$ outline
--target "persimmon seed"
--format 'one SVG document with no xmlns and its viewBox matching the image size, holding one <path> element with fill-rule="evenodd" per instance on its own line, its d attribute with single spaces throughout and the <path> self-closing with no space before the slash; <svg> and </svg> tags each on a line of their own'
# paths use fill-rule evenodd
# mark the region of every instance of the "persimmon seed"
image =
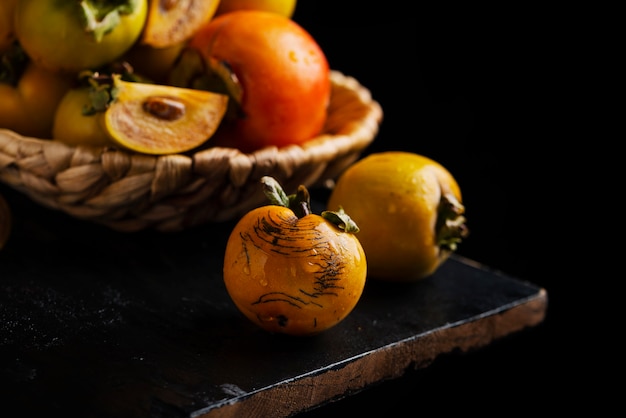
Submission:
<svg viewBox="0 0 626 418">
<path fill-rule="evenodd" d="M 144 110 L 157 118 L 172 121 L 179 119 L 185 114 L 185 105 L 179 101 L 165 97 L 149 97 L 143 104 Z"/>
<path fill-rule="evenodd" d="M 166 11 L 168 11 L 172 9 L 176 6 L 177 0 L 161 0 L 160 2 L 161 10 Z"/>
</svg>

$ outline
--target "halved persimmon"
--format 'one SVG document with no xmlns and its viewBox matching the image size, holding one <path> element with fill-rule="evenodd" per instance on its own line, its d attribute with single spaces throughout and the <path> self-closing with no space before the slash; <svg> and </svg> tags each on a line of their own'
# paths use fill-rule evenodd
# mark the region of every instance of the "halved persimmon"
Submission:
<svg viewBox="0 0 626 418">
<path fill-rule="evenodd" d="M 147 154 L 169 154 L 185 152 L 202 145 L 214 134 L 221 122 L 228 106 L 228 96 L 212 92 L 146 83 L 123 81 L 119 76 L 115 76 L 113 83 L 114 98 L 105 112 L 101 121 L 103 128 L 113 142 L 127 149 Z"/>
</svg>

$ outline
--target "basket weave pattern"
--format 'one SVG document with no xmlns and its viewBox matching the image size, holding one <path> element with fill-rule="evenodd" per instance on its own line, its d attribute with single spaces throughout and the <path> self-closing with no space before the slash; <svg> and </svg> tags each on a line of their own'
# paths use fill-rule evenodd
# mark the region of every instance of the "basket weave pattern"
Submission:
<svg viewBox="0 0 626 418">
<path fill-rule="evenodd" d="M 121 231 L 134 231 L 150 228 L 163 231 L 177 231 L 205 223 L 235 219 L 251 209 L 267 202 L 259 182 L 262 176 L 269 175 L 277 179 L 288 193 L 293 193 L 300 183 L 310 188 L 335 178 L 342 170 L 355 161 L 376 136 L 383 114 L 380 105 L 373 100 L 370 91 L 353 78 L 332 70 L 332 90 L 326 125 L 320 135 L 306 144 L 281 148 L 269 147 L 247 154 L 232 148 L 212 147 L 194 153 L 156 156 L 131 153 L 114 148 L 75 147 L 46 139 L 25 137 L 6 129 L 0 129 L 0 180 L 43 206 L 62 211 L 76 218 L 93 221 Z"/>
</svg>

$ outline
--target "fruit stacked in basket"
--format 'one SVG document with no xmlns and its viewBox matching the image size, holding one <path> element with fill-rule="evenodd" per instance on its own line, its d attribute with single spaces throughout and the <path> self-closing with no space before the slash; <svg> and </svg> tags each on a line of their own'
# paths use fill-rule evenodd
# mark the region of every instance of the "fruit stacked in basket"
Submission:
<svg viewBox="0 0 626 418">
<path fill-rule="evenodd" d="M 86 0 L 60 3 L 38 0 L 10 0 L 0 3 L 0 180 L 44 206 L 120 230 L 179 230 L 208 222 L 233 219 L 265 201 L 258 185 L 262 176 L 274 176 L 286 189 L 324 184 L 353 163 L 376 136 L 383 116 L 381 107 L 357 80 L 331 69 L 322 49 L 311 35 L 291 18 L 292 11 L 228 10 L 229 0 L 193 0 L 170 2 L 155 0 Z"/>
</svg>

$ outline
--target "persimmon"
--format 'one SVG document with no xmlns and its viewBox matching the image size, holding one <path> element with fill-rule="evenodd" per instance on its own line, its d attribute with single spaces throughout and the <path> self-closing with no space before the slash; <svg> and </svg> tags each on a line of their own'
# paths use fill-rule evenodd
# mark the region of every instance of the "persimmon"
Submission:
<svg viewBox="0 0 626 418">
<path fill-rule="evenodd" d="M 26 59 L 23 70 L 14 74 L 14 80 L 7 80 L 3 78 L 2 64 L 0 64 L 0 128 L 10 129 L 22 135 L 43 138 L 51 138 L 56 109 L 63 97 L 72 85 L 72 77 L 52 72 L 36 65 Z"/>
<path fill-rule="evenodd" d="M 273 203 L 251 210 L 240 219 L 230 234 L 225 251 L 223 274 L 226 288 L 235 305 L 248 319 L 269 332 L 298 336 L 315 335 L 338 324 L 354 309 L 362 294 L 365 284 L 367 267 L 364 251 L 356 235 L 359 228 L 344 211 L 325 211 L 320 215 L 311 213 L 308 190 L 301 185 L 296 194 L 287 196 L 276 180 L 267 176 L 262 179 L 267 197 Z"/>
<path fill-rule="evenodd" d="M 38 0 L 19 0 L 15 6 L 14 23 L 15 37 L 33 62 L 53 72 L 63 72 L 71 74 L 84 70 L 98 68 L 118 59 L 133 46 L 141 34 L 146 20 L 148 8 L 147 0 L 60 1 Z"/>
<path fill-rule="evenodd" d="M 191 57 L 194 64 L 200 54 L 208 75 L 221 80 L 230 94 L 232 108 L 217 134 L 216 139 L 225 145 L 249 152 L 268 146 L 282 147 L 294 144 L 303 144 L 318 135 L 322 130 L 326 120 L 331 91 L 330 71 L 327 59 L 319 44 L 306 30 L 288 17 L 275 13 L 258 10 L 238 10 L 217 16 L 199 29 L 191 39 L 178 67 L 187 67 L 184 57 Z"/>
<path fill-rule="evenodd" d="M 347 168 L 338 178 L 327 203 L 327 209 L 342 208 L 348 212 L 361 229 L 359 238 L 368 259 L 368 278 L 400 282 L 415 281 L 432 275 L 468 234 L 460 187 L 448 169 L 430 158 L 410 152 L 389 151 L 370 154 Z"/>
<path fill-rule="evenodd" d="M 71 146 L 88 145 L 99 147 L 116 145 L 110 138 L 109 138 L 100 122 L 101 117 L 95 112 L 91 113 L 87 111 L 91 105 L 91 88 L 86 86 L 78 86 L 67 91 L 59 103 L 55 111 L 52 132 L 52 139 L 66 144 Z"/>
</svg>

